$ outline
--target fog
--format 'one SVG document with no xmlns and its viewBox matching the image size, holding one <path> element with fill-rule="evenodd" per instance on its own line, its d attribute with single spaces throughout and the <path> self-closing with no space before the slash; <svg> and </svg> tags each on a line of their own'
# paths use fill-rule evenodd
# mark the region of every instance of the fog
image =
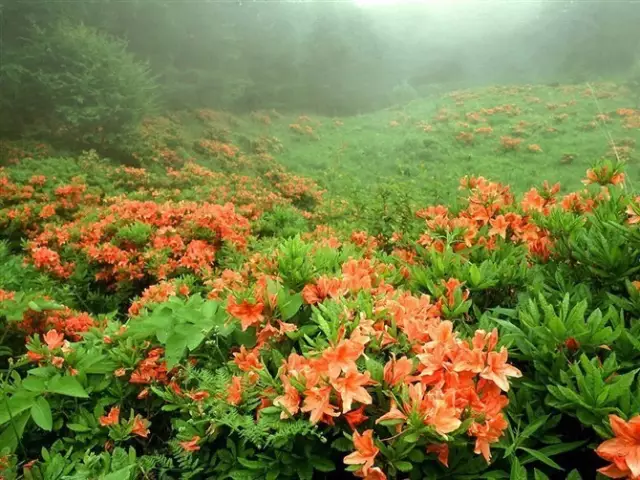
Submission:
<svg viewBox="0 0 640 480">
<path fill-rule="evenodd" d="M 631 2 L 551 1 L 440 1 L 405 2 L 384 0 L 261 2 L 120 2 L 106 0 L 88 3 L 38 2 L 29 3 L 13 2 L 3 5 L 3 47 L 5 52 L 25 40 L 34 24 L 43 29 L 68 16 L 128 42 L 128 49 L 140 59 L 149 62 L 163 89 L 163 103 L 172 108 L 211 106 L 236 111 L 270 108 L 338 115 L 349 115 L 370 111 L 432 93 L 487 84 L 572 82 L 625 78 L 633 71 L 640 49 L 640 4 Z"/>
</svg>

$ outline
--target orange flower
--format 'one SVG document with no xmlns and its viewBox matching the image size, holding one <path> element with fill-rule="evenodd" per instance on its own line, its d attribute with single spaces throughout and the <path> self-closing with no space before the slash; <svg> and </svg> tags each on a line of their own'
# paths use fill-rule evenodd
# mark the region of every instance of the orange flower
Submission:
<svg viewBox="0 0 640 480">
<path fill-rule="evenodd" d="M 132 430 L 131 431 L 132 434 L 145 438 L 147 438 L 149 431 L 148 427 L 150 424 L 150 422 L 142 417 L 140 414 L 135 416 Z"/>
<path fill-rule="evenodd" d="M 357 370 L 355 362 L 362 354 L 364 351 L 364 346 L 357 342 L 350 340 L 344 340 L 335 347 L 325 350 L 323 354 L 323 358 L 328 364 L 328 372 L 331 378 L 335 378 L 342 372 Z"/>
<path fill-rule="evenodd" d="M 242 378 L 238 376 L 233 376 L 231 384 L 228 389 L 227 402 L 233 405 L 238 405 L 242 400 L 242 383 L 241 385 Z"/>
<path fill-rule="evenodd" d="M 468 433 L 476 438 L 474 453 L 478 454 L 482 454 L 488 464 L 491 458 L 490 448 L 490 444 L 497 442 L 502 435 L 502 431 L 507 428 L 508 424 L 501 413 L 496 416 L 487 420 L 483 424 L 473 423 L 469 429 Z"/>
<path fill-rule="evenodd" d="M 405 377 L 411 373 L 413 369 L 413 362 L 405 356 L 396 361 L 395 356 L 390 360 L 388 361 L 384 368 L 384 379 L 387 384 L 394 386 L 403 381 Z"/>
<path fill-rule="evenodd" d="M 613 463 L 598 470 L 602 474 L 611 478 L 636 478 L 640 477 L 640 416 L 633 417 L 630 421 L 626 422 L 621 418 L 615 415 L 610 415 L 609 420 L 615 437 L 605 441 L 596 448 L 596 453 L 602 458 Z"/>
<path fill-rule="evenodd" d="M 52 365 L 53 365 L 57 368 L 61 368 L 64 363 L 64 358 L 59 356 L 53 356 L 51 360 Z"/>
<path fill-rule="evenodd" d="M 254 304 L 249 303 L 247 300 L 243 300 L 240 304 L 236 303 L 236 298 L 232 295 L 228 298 L 227 312 L 240 321 L 242 326 L 242 330 L 244 331 L 249 327 L 260 323 L 264 318 L 262 313 L 264 305 L 261 301 Z"/>
<path fill-rule="evenodd" d="M 543 151 L 541 147 L 537 144 L 531 144 L 528 146 L 528 150 L 531 152 L 535 153 L 539 153 Z"/>
<path fill-rule="evenodd" d="M 123 376 L 127 373 L 126 372 L 125 368 L 120 368 L 114 371 L 114 376 L 119 377 Z"/>
<path fill-rule="evenodd" d="M 361 405 L 358 409 L 345 413 L 344 416 L 345 419 L 353 431 L 357 426 L 367 420 L 369 417 L 364 414 L 365 405 Z"/>
<path fill-rule="evenodd" d="M 120 408 L 116 406 L 111 408 L 108 414 L 99 418 L 99 422 L 102 427 L 117 424 L 119 421 Z"/>
<path fill-rule="evenodd" d="M 375 445 L 373 439 L 373 430 L 367 430 L 361 435 L 355 430 L 353 436 L 353 441 L 356 451 L 348 455 L 344 459 L 344 463 L 347 465 L 362 465 L 361 471 L 365 476 L 373 466 L 375 458 L 379 452 L 379 450 Z"/>
<path fill-rule="evenodd" d="M 403 423 L 408 417 L 401 411 L 397 407 L 395 401 L 391 400 L 390 411 L 378 418 L 375 423 L 378 424 L 384 421 L 395 420 L 401 420 Z"/>
<path fill-rule="evenodd" d="M 367 405 L 372 404 L 372 399 L 370 395 L 364 387 L 373 383 L 368 372 L 363 374 L 356 371 L 350 371 L 343 377 L 330 381 L 334 388 L 340 395 L 343 406 L 343 414 L 350 410 L 354 400 Z"/>
<path fill-rule="evenodd" d="M 43 338 L 49 350 L 54 350 L 61 347 L 64 342 L 64 334 L 59 333 L 54 329 L 46 333 Z"/>
<path fill-rule="evenodd" d="M 520 378 L 523 374 L 516 368 L 511 365 L 507 364 L 508 353 L 504 345 L 499 352 L 489 352 L 487 358 L 487 365 L 480 375 L 480 377 L 492 381 L 502 390 L 506 392 L 509 391 L 509 386 L 508 377 Z"/>
<path fill-rule="evenodd" d="M 435 395 L 435 399 L 432 400 L 433 404 L 425 423 L 432 425 L 439 434 L 444 435 L 457 429 L 462 423 L 459 417 L 455 404 L 455 390 L 451 389 L 445 395 Z"/>
<path fill-rule="evenodd" d="M 283 408 L 283 412 L 281 412 L 280 418 L 285 419 L 296 414 L 299 411 L 300 397 L 298 390 L 292 386 L 288 378 L 284 374 L 281 378 L 284 386 L 284 395 L 279 396 L 274 399 L 273 403 L 275 406 L 279 406 Z"/>
<path fill-rule="evenodd" d="M 437 454 L 437 458 L 444 466 L 448 467 L 448 462 L 449 448 L 448 444 L 444 443 L 442 444 L 432 444 L 427 446 L 426 451 L 428 453 L 433 453 Z"/>
<path fill-rule="evenodd" d="M 31 351 L 28 351 L 26 354 L 27 358 L 32 362 L 38 362 L 44 358 L 44 356 L 35 352 Z"/>
<path fill-rule="evenodd" d="M 205 391 L 196 391 L 198 392 L 194 392 L 187 394 L 188 397 L 197 402 L 200 402 L 206 399 L 210 396 L 209 392 Z"/>
<path fill-rule="evenodd" d="M 248 372 L 252 370 L 258 370 L 262 369 L 262 365 L 259 360 L 259 351 L 256 349 L 250 351 L 246 349 L 246 348 L 243 344 L 240 350 L 241 351 L 233 354 L 234 358 L 234 362 L 239 368 L 241 371 Z"/>
<path fill-rule="evenodd" d="M 498 215 L 495 219 L 491 219 L 490 222 L 492 228 L 488 231 L 490 236 L 498 235 L 504 239 L 506 239 L 506 232 L 509 224 L 503 215 Z"/>
<path fill-rule="evenodd" d="M 149 394 L 149 388 L 144 388 L 137 396 L 136 398 L 141 400 L 147 398 Z"/>
<path fill-rule="evenodd" d="M 304 412 L 310 412 L 310 421 L 315 425 L 326 416 L 331 417 L 335 417 L 340 415 L 340 413 L 336 411 L 336 407 L 330 403 L 331 387 L 327 386 L 321 388 L 315 387 L 304 392 L 305 397 L 301 411 Z"/>
<path fill-rule="evenodd" d="M 183 450 L 188 452 L 192 452 L 200 450 L 200 446 L 197 445 L 200 440 L 202 438 L 196 435 L 190 439 L 192 440 L 179 442 L 179 444 L 183 449 Z"/>
<path fill-rule="evenodd" d="M 375 467 L 368 469 L 366 474 L 361 470 L 354 472 L 355 476 L 363 479 L 364 480 L 387 480 L 386 474 L 378 467 Z"/>
</svg>

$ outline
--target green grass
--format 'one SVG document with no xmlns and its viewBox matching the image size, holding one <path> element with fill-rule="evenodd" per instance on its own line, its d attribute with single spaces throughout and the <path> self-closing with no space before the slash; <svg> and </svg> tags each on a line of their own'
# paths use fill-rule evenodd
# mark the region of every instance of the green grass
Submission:
<svg viewBox="0 0 640 480">
<path fill-rule="evenodd" d="M 510 184 L 516 192 L 521 192 L 545 180 L 561 182 L 564 192 L 580 188 L 580 180 L 591 165 L 602 157 L 614 158 L 609 138 L 617 145 L 631 144 L 627 170 L 629 181 L 640 177 L 640 162 L 633 145 L 640 140 L 640 129 L 628 129 L 624 127 L 625 118 L 616 113 L 617 108 L 633 108 L 635 104 L 628 92 L 613 84 L 594 84 L 592 92 L 587 84 L 566 86 L 532 86 L 484 88 L 417 100 L 408 104 L 366 115 L 336 119 L 314 116 L 308 122 L 291 115 L 273 119 L 269 126 L 255 120 L 242 119 L 240 127 L 253 135 L 276 136 L 284 144 L 284 152 L 275 155 L 277 160 L 295 172 L 307 175 L 317 180 L 333 194 L 349 197 L 354 191 L 371 192 L 379 185 L 397 185 L 427 201 L 450 201 L 454 196 L 459 179 L 465 175 L 481 175 Z M 467 121 L 466 114 L 499 106 L 512 103 L 519 110 L 518 114 L 481 115 L 485 121 L 473 123 Z M 461 132 L 470 132 L 485 125 L 494 129 L 490 135 L 474 134 L 474 142 L 468 145 L 455 138 Z M 517 136 L 523 140 L 517 151 L 504 151 L 499 138 L 504 135 Z M 313 128 L 314 136 L 298 133 L 289 127 L 295 123 Z M 594 128 L 588 126 L 600 112 L 611 117 L 607 122 L 598 121 Z M 434 119 L 443 107 L 449 112 L 449 120 L 439 122 Z M 535 143 L 543 149 L 541 153 L 530 152 L 527 147 Z M 521 133 L 515 133 L 514 129 L 521 120 L 527 124 Z M 418 126 L 419 121 L 432 126 L 432 131 L 426 132 Z M 459 122 L 469 122 L 469 128 L 462 126 Z M 553 110 L 548 107 L 551 103 L 559 106 Z"/>
</svg>

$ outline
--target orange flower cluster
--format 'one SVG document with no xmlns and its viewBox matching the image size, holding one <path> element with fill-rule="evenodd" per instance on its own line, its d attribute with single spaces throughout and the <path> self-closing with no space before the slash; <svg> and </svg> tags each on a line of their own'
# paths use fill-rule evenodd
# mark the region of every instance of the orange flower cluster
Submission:
<svg viewBox="0 0 640 480">
<path fill-rule="evenodd" d="M 472 133 L 462 131 L 464 132 L 459 132 L 457 136 L 456 135 L 456 140 L 462 143 L 464 143 L 468 145 L 472 144 L 474 139 L 474 135 Z"/>
<path fill-rule="evenodd" d="M 129 383 L 136 384 L 147 385 L 155 382 L 163 384 L 167 384 L 169 381 L 169 373 L 167 370 L 166 362 L 161 358 L 165 351 L 161 348 L 155 348 L 148 352 L 147 357 L 140 362 L 130 376 Z M 146 389 L 140 393 L 139 398 L 146 396 Z"/>
<path fill-rule="evenodd" d="M 509 391 L 509 377 L 520 377 L 520 371 L 507 363 L 507 351 L 503 348 L 496 351 L 497 331 L 488 333 L 478 330 L 471 341 L 460 339 L 454 331 L 452 322 L 440 320 L 440 302 L 433 304 L 427 296 L 416 297 L 381 283 L 371 268 L 360 267 L 352 261 L 343 267 L 343 276 L 332 283 L 355 286 L 373 294 L 375 319 L 359 318 L 358 323 L 346 322 L 339 340 L 323 350 L 303 356 L 293 352 L 281 367 L 279 375 L 284 391 L 273 399 L 273 404 L 282 408 L 281 419 L 306 413 L 313 424 L 321 422 L 333 425 L 341 417 L 354 429 L 368 418 L 364 413 L 369 405 L 374 405 L 372 392 L 381 388 L 393 391 L 401 403 L 390 402 L 389 411 L 375 420 L 378 425 L 392 420 L 399 432 L 405 427 L 417 427 L 416 422 L 429 427 L 444 439 L 468 418 L 474 419 L 466 433 L 475 440 L 475 452 L 490 460 L 490 444 L 497 442 L 508 424 L 501 411 L 509 403 L 503 392 Z M 385 365 L 383 384 L 373 381 L 370 372 L 358 370 L 357 363 L 369 346 L 379 349 L 408 341 L 411 347 L 407 355 L 399 358 L 392 356 Z M 373 466 L 378 451 L 373 445 L 373 430 L 361 435 L 354 431 L 355 452 L 345 458 L 345 464 L 362 466 L 357 474 L 365 477 Z M 254 359 L 237 362 L 243 371 L 262 368 Z M 327 285 L 326 290 L 334 290 L 327 298 L 349 295 L 348 289 Z M 319 280 L 308 292 L 318 293 Z M 392 321 L 398 330 L 393 334 L 390 329 Z M 380 469 L 380 478 L 386 478 Z"/>
<path fill-rule="evenodd" d="M 171 297 L 179 295 L 186 296 L 189 294 L 189 289 L 187 285 L 183 284 L 178 287 L 174 282 L 163 281 L 157 284 L 152 285 L 143 291 L 139 299 L 133 302 L 128 311 L 130 317 L 139 315 L 142 308 L 147 305 L 165 302 Z"/>
<path fill-rule="evenodd" d="M 493 128 L 489 126 L 484 126 L 486 127 L 479 127 L 475 129 L 475 133 L 479 134 L 488 135 L 492 134 L 493 132 Z"/>
<path fill-rule="evenodd" d="M 288 125 L 290 130 L 295 133 L 304 136 L 308 136 L 317 139 L 317 137 L 313 129 L 310 125 L 301 125 L 298 123 Z"/>
<path fill-rule="evenodd" d="M 237 213 L 232 204 L 221 205 L 191 202 L 173 202 L 159 203 L 127 200 L 99 210 L 86 218 L 82 217 L 63 226 L 47 225 L 42 233 L 29 243 L 30 260 L 36 267 L 64 277 L 73 269 L 73 264 L 61 262 L 59 251 L 73 250 L 82 253 L 89 262 L 100 267 L 95 280 L 114 282 L 142 279 L 146 275 L 152 275 L 159 279 L 164 279 L 181 270 L 188 270 L 205 276 L 211 273 L 216 252 L 223 242 L 227 242 L 239 248 L 244 248 L 250 230 L 249 221 Z M 135 235 L 141 235 L 142 245 Z"/>
<path fill-rule="evenodd" d="M 200 148 L 207 153 L 213 156 L 221 156 L 228 159 L 232 159 L 236 157 L 239 151 L 238 147 L 230 144 L 220 142 L 216 140 L 208 140 L 204 139 L 199 142 Z"/>
<path fill-rule="evenodd" d="M 501 136 L 501 144 L 503 149 L 506 150 L 517 150 L 519 147 L 522 141 L 522 139 L 508 136 Z"/>
<path fill-rule="evenodd" d="M 43 220 L 51 221 L 57 216 L 64 216 L 74 213 L 82 206 L 99 205 L 101 200 L 97 195 L 87 192 L 87 186 L 79 179 L 73 179 L 73 183 L 58 185 L 55 189 L 47 188 L 47 178 L 43 175 L 32 176 L 25 184 L 14 183 L 0 168 L 0 196 L 3 206 L 0 210 L 0 227 L 18 226 L 22 229 L 31 232 L 38 230 Z M 43 262 L 50 261 L 55 264 L 55 260 L 43 258 Z M 48 256 L 47 252 L 43 252 L 43 256 Z"/>
<path fill-rule="evenodd" d="M 467 120 L 471 123 L 480 123 L 486 121 L 478 112 L 470 112 L 465 115 L 465 116 Z"/>
<path fill-rule="evenodd" d="M 273 170 L 268 172 L 264 175 L 284 198 L 292 200 L 300 200 L 307 198 L 311 200 L 315 203 L 320 203 L 325 190 L 320 190 L 317 184 L 312 180 L 289 173 L 282 170 Z"/>
<path fill-rule="evenodd" d="M 26 335 L 43 334 L 51 330 L 55 330 L 65 335 L 71 340 L 76 341 L 81 338 L 80 334 L 98 325 L 98 322 L 86 312 L 79 312 L 64 306 L 61 306 L 55 309 L 45 309 L 38 311 L 28 307 L 24 312 L 21 320 L 14 324 L 15 328 Z M 15 292 L 7 291 L 0 289 L 0 306 L 4 308 L 11 308 L 15 300 Z M 45 297 L 44 300 L 51 300 Z"/>
<path fill-rule="evenodd" d="M 534 153 L 542 153 L 543 151 L 541 147 L 537 144 L 532 144 L 528 145 L 528 151 Z"/>
<path fill-rule="evenodd" d="M 617 168 L 612 168 L 607 165 L 586 170 L 586 178 L 582 180 L 582 183 L 586 185 L 593 184 L 598 184 L 603 186 L 612 185 L 618 185 L 624 182 L 626 175 Z"/>
<path fill-rule="evenodd" d="M 518 116 L 521 112 L 520 108 L 513 104 L 506 104 L 487 109 L 484 108 L 480 110 L 481 114 L 490 116 L 498 114 L 505 114 L 509 116 Z"/>
<path fill-rule="evenodd" d="M 556 204 L 556 200 L 555 195 L 560 191 L 560 184 L 556 183 L 555 185 L 551 186 L 545 181 L 541 192 L 536 188 L 532 188 L 524 194 L 523 198 L 520 204 L 521 208 L 526 212 L 536 211 L 547 215 L 550 213 L 550 209 Z"/>
<path fill-rule="evenodd" d="M 498 238 L 512 242 L 525 244 L 530 253 L 544 259 L 549 257 L 551 242 L 548 233 L 539 227 L 529 218 L 514 211 L 514 199 L 508 188 L 498 183 L 490 182 L 482 177 L 466 177 L 461 180 L 461 188 L 469 190 L 467 209 L 460 210 L 454 217 L 445 207 L 433 207 L 417 212 L 426 221 L 427 231 L 420 237 L 419 242 L 422 246 L 442 251 L 446 248 L 445 240 L 449 241 L 454 251 L 460 251 L 475 245 L 483 246 L 494 250 Z M 526 204 L 529 208 L 533 205 L 544 210 L 544 203 L 535 198 L 536 192 L 530 192 L 531 199 Z"/>
<path fill-rule="evenodd" d="M 622 117 L 631 117 L 636 115 L 637 114 L 636 110 L 629 108 L 618 108 L 616 111 L 617 114 Z"/>
</svg>

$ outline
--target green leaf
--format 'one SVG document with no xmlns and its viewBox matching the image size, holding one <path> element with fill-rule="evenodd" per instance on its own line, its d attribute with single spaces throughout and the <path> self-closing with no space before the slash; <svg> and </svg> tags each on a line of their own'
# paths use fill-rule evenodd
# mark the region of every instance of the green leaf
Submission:
<svg viewBox="0 0 640 480">
<path fill-rule="evenodd" d="M 20 414 L 31 407 L 35 402 L 35 394 L 20 392 L 13 396 L 7 400 L 0 401 L 0 425 L 8 422 L 13 416 L 14 420 Z"/>
<path fill-rule="evenodd" d="M 66 424 L 67 427 L 68 428 L 73 431 L 82 433 L 91 431 L 91 428 L 85 425 L 74 423 L 70 423 Z"/>
<path fill-rule="evenodd" d="M 520 449 L 526 452 L 536 459 L 549 466 L 555 469 L 560 470 L 564 469 L 550 458 L 539 451 L 531 449 L 524 447 L 520 447 Z"/>
<path fill-rule="evenodd" d="M 378 382 L 382 382 L 384 378 L 384 366 L 378 361 L 371 357 L 367 356 L 365 360 L 365 366 L 366 370 L 370 373 L 372 379 Z"/>
<path fill-rule="evenodd" d="M 52 414 L 50 406 L 47 400 L 43 397 L 38 397 L 36 401 L 31 408 L 31 415 L 35 423 L 41 428 L 46 431 L 51 431 L 53 424 Z"/>
<path fill-rule="evenodd" d="M 24 411 L 17 416 L 14 416 L 12 422 L 8 425 L 5 428 L 0 435 L 0 450 L 7 449 L 11 452 L 15 451 L 18 445 L 19 441 L 22 437 L 26 424 L 31 416 L 29 412 Z"/>
<path fill-rule="evenodd" d="M 299 293 L 290 296 L 283 292 L 285 290 L 281 290 L 278 295 L 278 308 L 281 314 L 283 322 L 293 317 L 299 310 L 303 303 L 302 295 Z"/>
<path fill-rule="evenodd" d="M 116 471 L 100 477 L 101 480 L 121 480 L 130 478 L 132 469 L 136 467 L 136 465 L 130 465 L 124 468 L 123 468 Z"/>
<path fill-rule="evenodd" d="M 566 479 L 567 480 L 582 480 L 582 478 L 577 469 L 573 469 L 568 475 Z"/>
<path fill-rule="evenodd" d="M 36 312 L 42 312 L 42 310 L 39 305 L 35 302 L 33 301 L 29 301 L 28 304 L 29 309 L 30 309 Z"/>
<path fill-rule="evenodd" d="M 542 448 L 538 449 L 538 451 L 549 457 L 556 455 L 574 450 L 579 447 L 585 444 L 587 441 L 577 441 L 573 442 L 565 443 L 560 443 L 553 445 L 549 445 Z"/>
<path fill-rule="evenodd" d="M 41 393 L 46 390 L 46 379 L 39 376 L 35 376 L 29 375 L 22 382 L 22 386 L 27 390 L 32 392 Z"/>
<path fill-rule="evenodd" d="M 541 471 L 537 469 L 535 469 L 534 472 L 534 480 L 549 480 L 549 478 L 546 474 Z"/>
<path fill-rule="evenodd" d="M 323 472 L 331 472 L 335 470 L 335 464 L 329 459 L 315 456 L 310 458 L 313 469 Z"/>
<path fill-rule="evenodd" d="M 332 449 L 334 449 L 341 452 L 349 452 L 353 450 L 353 442 L 347 438 L 342 437 L 337 439 L 333 441 L 331 445 Z"/>
<path fill-rule="evenodd" d="M 187 344 L 187 338 L 178 332 L 173 332 L 166 341 L 165 348 L 165 355 L 167 363 L 167 369 L 170 370 L 183 358 Z"/>
<path fill-rule="evenodd" d="M 527 473 L 525 468 L 521 465 L 516 457 L 513 457 L 511 463 L 511 468 L 509 478 L 511 480 L 527 480 Z"/>
<path fill-rule="evenodd" d="M 50 380 L 47 391 L 51 393 L 56 393 L 72 397 L 81 398 L 89 398 L 89 396 L 82 386 L 75 377 L 69 376 L 60 377 L 56 376 Z"/>
<path fill-rule="evenodd" d="M 406 461 L 398 461 L 393 464 L 399 471 L 404 472 L 408 472 L 412 470 L 413 466 L 410 462 Z"/>
<path fill-rule="evenodd" d="M 469 270 L 472 286 L 478 286 L 482 280 L 482 276 L 480 271 L 476 265 L 472 264 Z"/>
</svg>

